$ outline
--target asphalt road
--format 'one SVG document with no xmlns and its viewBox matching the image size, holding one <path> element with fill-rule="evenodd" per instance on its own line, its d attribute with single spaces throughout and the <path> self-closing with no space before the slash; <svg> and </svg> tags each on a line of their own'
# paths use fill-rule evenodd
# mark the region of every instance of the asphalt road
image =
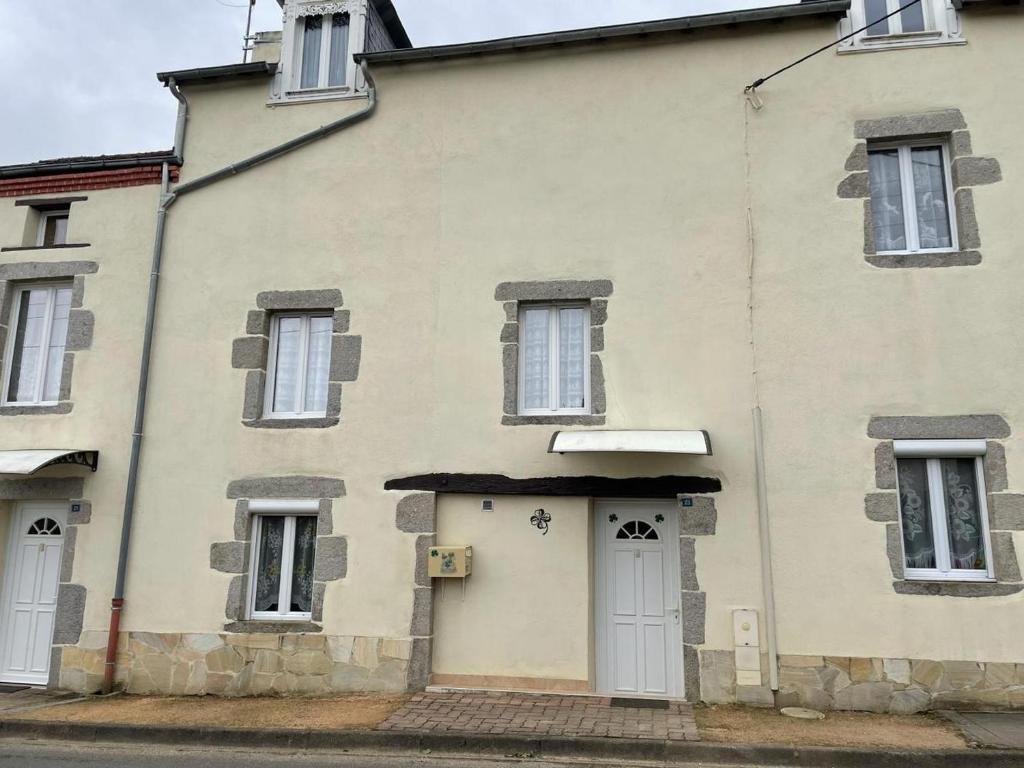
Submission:
<svg viewBox="0 0 1024 768">
<path fill-rule="evenodd" d="M 565 768 L 569 766 L 576 768 L 605 768 L 628 765 L 621 762 L 562 761 L 554 762 L 520 758 L 481 759 L 462 756 L 345 754 L 323 752 L 305 753 L 282 750 L 262 750 L 255 752 L 238 749 L 175 748 L 145 745 L 105 745 L 13 740 L 0 740 L 0 768 L 448 768 Z M 634 764 L 650 767 L 650 763 Z"/>
</svg>

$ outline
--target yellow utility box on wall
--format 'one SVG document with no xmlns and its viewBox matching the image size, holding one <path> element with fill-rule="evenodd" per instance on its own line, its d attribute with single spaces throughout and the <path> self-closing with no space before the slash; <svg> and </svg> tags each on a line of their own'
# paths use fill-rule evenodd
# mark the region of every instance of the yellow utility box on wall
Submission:
<svg viewBox="0 0 1024 768">
<path fill-rule="evenodd" d="M 428 576 L 432 578 L 465 578 L 471 574 L 472 566 L 472 546 L 437 546 L 430 548 L 428 559 Z"/>
</svg>

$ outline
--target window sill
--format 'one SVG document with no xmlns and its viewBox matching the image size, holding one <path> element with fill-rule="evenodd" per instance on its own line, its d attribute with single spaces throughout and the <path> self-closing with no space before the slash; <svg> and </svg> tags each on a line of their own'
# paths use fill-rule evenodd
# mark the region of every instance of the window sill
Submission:
<svg viewBox="0 0 1024 768">
<path fill-rule="evenodd" d="M 65 249 L 91 247 L 91 243 L 71 243 L 69 244 L 62 244 L 46 246 L 32 245 L 34 246 L 18 246 L 4 247 L 0 248 L 0 252 L 35 251 Z"/>
<path fill-rule="evenodd" d="M 865 53 L 887 50 L 944 46 L 966 45 L 967 40 L 960 37 L 951 37 L 941 32 L 925 32 L 871 37 L 858 39 L 851 44 L 837 50 L 838 55 Z"/>
<path fill-rule="evenodd" d="M 961 597 L 965 598 L 1006 596 L 1018 593 L 1024 588 L 1024 584 L 1018 583 L 1001 583 L 993 581 L 943 581 L 921 580 L 899 580 L 893 582 L 893 589 L 899 594 L 912 595 Z"/>
<path fill-rule="evenodd" d="M 244 620 L 229 623 L 224 626 L 224 631 L 231 633 L 269 634 L 317 633 L 322 631 L 322 626 L 311 621 L 305 620 L 281 620 L 277 621 L 259 620 Z"/>
<path fill-rule="evenodd" d="M 865 260 L 873 266 L 881 268 L 939 268 L 963 266 L 974 266 L 981 263 L 981 252 L 974 250 L 966 251 L 945 251 L 906 253 L 877 253 L 865 255 Z"/>
<path fill-rule="evenodd" d="M 366 93 L 361 91 L 355 91 L 347 87 L 342 89 L 318 89 L 307 91 L 291 91 L 279 96 L 270 98 L 267 102 L 268 106 L 272 107 L 332 101 L 363 99 L 369 98 Z"/>
<path fill-rule="evenodd" d="M 0 406 L 0 416 L 50 415 L 64 415 L 70 413 L 73 407 L 73 403 L 69 401 L 54 404 L 34 405 L 21 405 L 11 404 Z"/>
<path fill-rule="evenodd" d="M 310 418 L 264 418 L 246 421 L 242 422 L 244 426 L 259 429 L 323 429 L 335 426 L 340 423 L 340 417 L 314 417 Z"/>
<path fill-rule="evenodd" d="M 605 424 L 605 414 L 552 414 L 548 415 L 503 415 L 502 424 L 511 426 L 532 425 L 594 426 Z"/>
</svg>

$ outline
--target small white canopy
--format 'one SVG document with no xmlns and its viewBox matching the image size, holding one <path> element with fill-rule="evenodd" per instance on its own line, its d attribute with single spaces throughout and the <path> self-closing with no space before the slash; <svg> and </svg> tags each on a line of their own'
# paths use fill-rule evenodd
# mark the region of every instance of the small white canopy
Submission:
<svg viewBox="0 0 1024 768">
<path fill-rule="evenodd" d="M 590 430 L 586 431 L 555 431 L 548 449 L 549 453 L 601 452 L 671 453 L 697 455 L 712 455 L 709 433 L 703 430 Z"/>
<path fill-rule="evenodd" d="M 86 466 L 95 471 L 98 459 L 98 452 L 68 449 L 32 449 L 28 450 L 0 450 L 0 474 L 30 475 L 42 468 L 54 464 L 70 464 Z"/>
</svg>

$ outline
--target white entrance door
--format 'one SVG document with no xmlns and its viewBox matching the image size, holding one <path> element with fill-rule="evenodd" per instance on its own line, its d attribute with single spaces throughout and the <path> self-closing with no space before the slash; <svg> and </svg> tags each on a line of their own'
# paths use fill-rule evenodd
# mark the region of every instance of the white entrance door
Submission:
<svg viewBox="0 0 1024 768">
<path fill-rule="evenodd" d="M 683 697 L 682 642 L 680 611 L 678 518 L 674 504 L 657 502 L 599 502 L 595 507 L 595 537 L 597 568 L 596 588 L 597 650 L 597 674 L 599 691 L 605 694 L 670 697 Z"/>
<path fill-rule="evenodd" d="M 3 612 L 0 623 L 0 681 L 43 685 L 47 683 L 66 519 L 66 504 L 57 502 L 25 502 L 18 505 L 11 530 L 11 540 L 8 548 L 4 579 Z"/>
</svg>

